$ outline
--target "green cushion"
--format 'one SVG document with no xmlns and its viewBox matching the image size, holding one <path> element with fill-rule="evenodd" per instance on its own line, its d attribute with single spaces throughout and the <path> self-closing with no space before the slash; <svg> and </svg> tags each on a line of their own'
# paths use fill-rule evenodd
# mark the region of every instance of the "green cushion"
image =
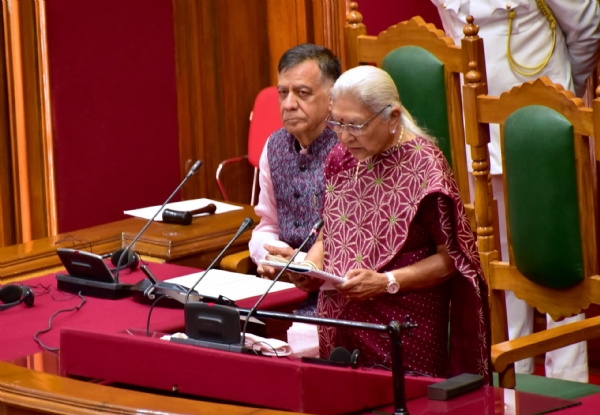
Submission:
<svg viewBox="0 0 600 415">
<path fill-rule="evenodd" d="M 414 46 L 406 46 L 394 50 L 386 55 L 383 60 L 382 69 L 389 73 L 398 88 L 401 102 L 414 118 L 417 124 L 438 140 L 438 145 L 452 167 L 451 147 L 449 137 L 449 126 L 443 63 L 432 54 L 423 48 Z"/>
<path fill-rule="evenodd" d="M 583 280 L 583 259 L 581 243 L 574 148 L 573 127 L 565 117 L 550 108 L 542 106 L 527 106 L 516 111 L 507 118 L 505 126 L 504 151 L 506 170 L 507 195 L 511 237 L 516 268 L 528 279 L 540 285 L 554 289 L 570 288 Z"/>
<path fill-rule="evenodd" d="M 598 393 L 600 393 L 600 386 L 587 383 L 583 383 L 545 377 L 541 376 L 524 374 L 516 374 L 516 386 L 515 390 L 529 393 L 571 400 Z M 494 386 L 498 386 L 498 374 L 494 372 Z"/>
</svg>

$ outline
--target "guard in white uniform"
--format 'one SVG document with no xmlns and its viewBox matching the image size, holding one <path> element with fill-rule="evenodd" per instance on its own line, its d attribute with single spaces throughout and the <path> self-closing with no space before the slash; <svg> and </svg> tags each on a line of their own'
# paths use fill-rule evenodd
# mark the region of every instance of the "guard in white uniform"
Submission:
<svg viewBox="0 0 600 415">
<path fill-rule="evenodd" d="M 600 9 L 597 0 L 430 0 L 437 6 L 446 34 L 460 46 L 467 15 L 472 15 L 479 28 L 479 36 L 484 39 L 484 43 L 489 94 L 496 96 L 516 85 L 545 76 L 577 94 L 580 98 L 584 94 L 586 81 L 594 69 L 600 57 Z M 583 382 L 588 382 L 587 350 L 586 343 L 582 342 L 546 354 L 546 376 Z M 503 261 L 508 259 L 500 146 L 498 125 L 490 125 L 490 158 L 494 196 L 498 203 L 502 252 Z M 506 298 L 508 311 L 509 337 L 513 339 L 531 333 L 533 326 L 533 310 L 524 302 L 516 298 L 512 292 L 507 292 Z M 533 358 L 516 363 L 516 370 L 520 373 L 533 373 Z M 548 316 L 547 321 L 549 328 L 585 318 L 582 314 L 557 323 Z"/>
</svg>

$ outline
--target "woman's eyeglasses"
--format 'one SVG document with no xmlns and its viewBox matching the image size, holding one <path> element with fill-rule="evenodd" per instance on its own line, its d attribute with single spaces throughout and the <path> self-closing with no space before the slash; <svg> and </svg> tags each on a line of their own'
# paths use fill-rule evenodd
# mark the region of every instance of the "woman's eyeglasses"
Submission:
<svg viewBox="0 0 600 415">
<path fill-rule="evenodd" d="M 379 115 L 386 109 L 392 105 L 388 104 L 364 123 L 360 125 L 350 124 L 345 124 L 330 120 L 331 115 L 330 113 L 326 122 L 330 129 L 334 131 L 335 133 L 340 134 L 343 132 L 344 127 L 346 127 L 349 134 L 354 136 L 358 136 L 362 135 L 364 127 L 375 118 Z"/>
</svg>

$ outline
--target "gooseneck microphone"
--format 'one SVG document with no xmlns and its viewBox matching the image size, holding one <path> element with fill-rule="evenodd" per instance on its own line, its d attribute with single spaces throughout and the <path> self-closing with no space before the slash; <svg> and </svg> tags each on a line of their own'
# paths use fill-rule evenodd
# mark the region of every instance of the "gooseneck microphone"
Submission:
<svg viewBox="0 0 600 415">
<path fill-rule="evenodd" d="M 274 285 L 285 271 L 286 271 L 297 255 L 308 242 L 313 235 L 318 235 L 318 234 L 324 223 L 322 219 L 319 219 L 317 223 L 313 227 L 310 231 L 309 234 L 295 252 L 294 254 L 288 261 L 273 280 L 273 281 L 262 296 L 258 299 L 254 306 L 249 311 L 243 327 L 241 339 L 241 346 L 245 348 L 245 337 L 248 323 L 254 313 L 259 305 L 270 291 Z"/>
<path fill-rule="evenodd" d="M 138 233 L 130 243 L 123 251 L 120 256 L 116 266 L 115 278 L 115 282 L 119 284 L 119 273 L 123 263 L 124 259 L 128 257 L 127 253 L 128 253 L 131 248 L 137 241 L 154 220 L 156 217 L 163 209 L 166 205 L 175 195 L 188 180 L 196 173 L 197 173 L 202 164 L 202 160 L 197 160 L 190 169 L 182 181 L 173 192 L 165 201 L 162 205 L 154 214 L 145 225 Z"/>
<path fill-rule="evenodd" d="M 188 289 L 185 298 L 185 303 L 188 303 L 190 294 L 194 289 L 202 280 L 221 258 L 222 258 L 226 251 L 237 238 L 248 229 L 253 226 L 254 222 L 252 218 L 247 217 L 240 226 L 237 232 L 229 242 L 218 255 L 200 277 L 193 286 Z"/>
</svg>

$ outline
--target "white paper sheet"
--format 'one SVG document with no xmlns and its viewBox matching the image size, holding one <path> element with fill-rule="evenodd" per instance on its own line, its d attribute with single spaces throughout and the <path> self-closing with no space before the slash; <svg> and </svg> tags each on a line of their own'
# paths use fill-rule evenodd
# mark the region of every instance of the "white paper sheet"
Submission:
<svg viewBox="0 0 600 415">
<path fill-rule="evenodd" d="M 211 203 L 216 206 L 216 210 L 215 214 L 218 214 L 236 210 L 241 210 L 241 207 L 205 198 L 200 198 L 202 199 L 188 200 L 166 204 L 165 208 L 180 211 L 192 211 L 203 207 Z M 123 212 L 127 215 L 138 217 L 149 220 L 156 212 L 160 207 L 160 205 L 125 211 Z M 162 221 L 162 210 L 156 217 L 153 221 Z M 207 213 L 203 214 L 194 215 L 194 217 L 208 215 Z"/>
<path fill-rule="evenodd" d="M 258 296 L 264 294 L 272 282 L 271 280 L 259 278 L 255 276 L 214 269 L 209 271 L 205 278 L 195 287 L 195 291 L 202 295 L 212 297 L 218 297 L 221 295 L 235 301 Z M 187 288 L 193 286 L 196 282 L 205 272 L 200 272 L 167 280 L 165 282 L 175 283 Z M 292 284 L 278 281 L 269 292 L 276 292 L 296 287 Z"/>
<path fill-rule="evenodd" d="M 343 277 L 328 273 L 321 270 L 315 269 L 309 266 L 297 263 L 293 263 L 288 266 L 288 270 L 292 272 L 303 274 L 312 277 L 321 279 L 327 282 L 334 283 L 343 283 L 348 280 L 344 277 Z M 286 266 L 287 262 L 276 261 L 270 260 L 260 260 L 260 264 L 268 265 L 279 270 Z"/>
</svg>

